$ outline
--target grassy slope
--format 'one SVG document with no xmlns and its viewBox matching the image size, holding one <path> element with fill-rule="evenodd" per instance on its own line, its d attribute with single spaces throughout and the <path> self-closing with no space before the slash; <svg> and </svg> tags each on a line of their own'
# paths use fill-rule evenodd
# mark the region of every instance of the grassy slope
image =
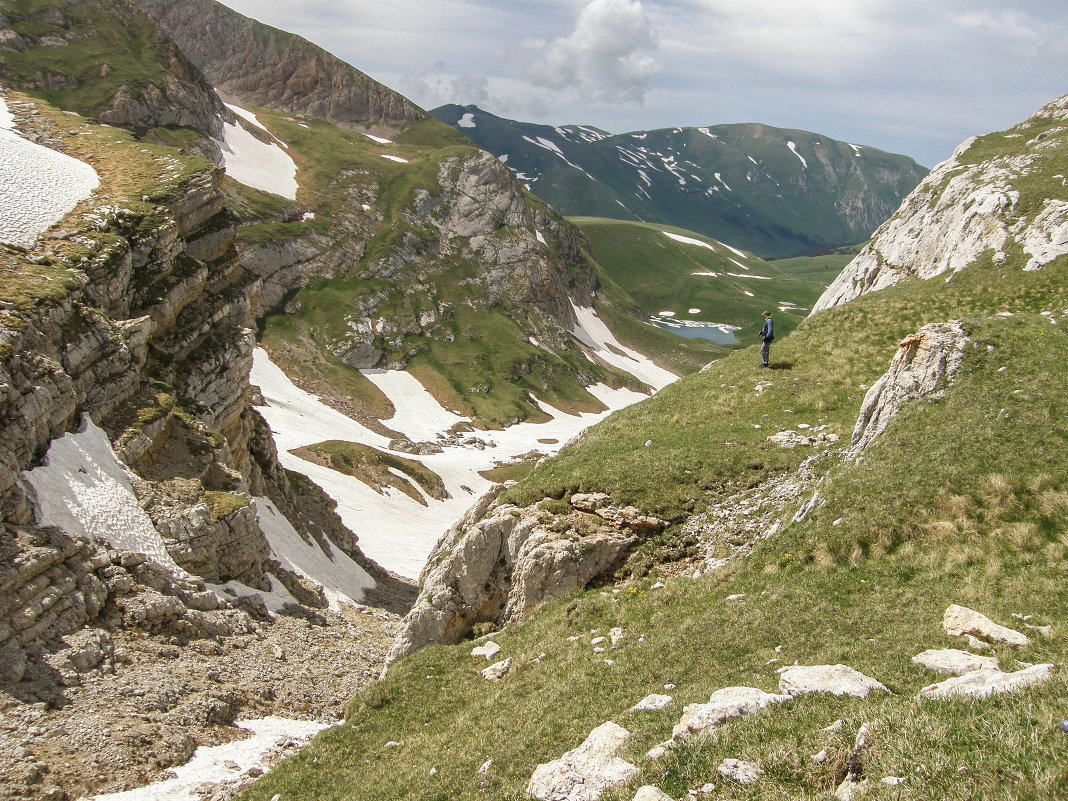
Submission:
<svg viewBox="0 0 1068 801">
<path fill-rule="evenodd" d="M 801 311 L 776 314 L 777 333 L 784 335 L 795 328 L 822 291 L 821 285 L 780 269 L 778 265 L 752 256 L 741 258 L 711 238 L 678 228 L 591 218 L 572 219 L 590 239 L 598 262 L 611 279 L 623 289 L 650 315 L 665 310 L 675 311 L 678 318 L 731 324 L 759 330 L 761 311 L 787 301 L 801 307 Z M 748 267 L 753 275 L 768 277 L 771 281 L 754 278 L 695 276 L 694 272 L 748 274 L 732 258 Z M 676 241 L 662 234 L 664 230 L 711 244 L 716 252 L 700 246 Z M 686 312 L 691 308 L 700 308 L 701 312 L 691 315 Z"/>
<path fill-rule="evenodd" d="M 482 681 L 465 645 L 427 649 L 402 662 L 385 681 L 355 699 L 349 721 L 253 788 L 248 797 L 383 799 L 519 799 L 534 766 L 578 744 L 593 727 L 610 718 L 634 732 L 622 755 L 643 767 L 642 781 L 655 782 L 675 797 L 712 780 L 723 798 L 825 797 L 842 778 L 855 731 L 862 722 L 880 722 L 865 764 L 876 798 L 1050 798 L 1068 792 L 1060 721 L 1067 687 L 1062 673 L 1050 685 L 998 700 L 939 703 L 915 700 L 917 690 L 937 679 L 908 659 L 926 648 L 957 645 L 941 633 L 941 615 L 948 603 L 965 603 L 1008 625 L 1014 612 L 1034 614 L 1036 624 L 1053 624 L 1055 636 L 1015 653 L 1001 652 L 1003 666 L 1065 660 L 1068 463 L 1063 456 L 1068 404 L 1068 335 L 1036 312 L 1068 310 L 1068 258 L 1035 273 L 1006 272 L 988 262 L 953 278 L 889 289 L 813 318 L 774 348 L 772 361 L 791 368 L 759 373 L 753 349 L 741 352 L 593 428 L 582 443 L 541 467 L 511 494 L 520 502 L 594 486 L 667 514 L 796 466 L 808 453 L 771 449 L 764 438 L 778 427 L 822 420 L 848 436 L 865 387 L 884 371 L 900 337 L 931 321 L 962 317 L 972 341 L 964 369 L 945 398 L 912 405 L 868 453 L 860 467 L 835 469 L 821 489 L 827 505 L 762 545 L 747 563 L 697 580 L 674 579 L 666 591 L 648 591 L 649 579 L 633 582 L 617 596 L 593 590 L 558 601 L 496 639 L 522 667 L 499 685 Z M 715 688 L 740 684 L 775 689 L 773 658 L 784 664 L 846 663 L 885 682 L 896 694 L 862 701 L 809 697 L 726 727 L 717 741 L 694 742 L 656 765 L 640 761 L 645 749 L 668 736 L 683 704 L 704 701 Z M 629 635 L 610 669 L 584 643 L 570 644 L 565 637 L 624 626 Z M 727 756 L 759 762 L 768 774 L 751 790 L 720 780 L 714 768 Z M 639 715 L 625 710 L 669 681 L 678 685 L 675 704 L 665 712 Z M 887 775 L 910 777 L 900 792 L 876 783 Z M 848 721 L 841 736 L 820 731 L 839 717 Z M 765 376 L 775 383 L 759 397 L 752 387 Z M 825 747 L 831 759 L 819 766 L 808 758 Z M 487 757 L 495 761 L 486 778 L 476 774 Z M 630 799 L 638 782 L 611 798 Z M 745 600 L 726 604 L 725 596 L 741 592 Z M 991 318 L 1005 309 L 1018 318 Z"/>
</svg>

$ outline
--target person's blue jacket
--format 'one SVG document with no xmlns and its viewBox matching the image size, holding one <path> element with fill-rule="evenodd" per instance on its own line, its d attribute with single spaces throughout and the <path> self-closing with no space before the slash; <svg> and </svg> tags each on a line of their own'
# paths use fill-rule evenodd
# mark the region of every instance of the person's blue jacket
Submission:
<svg viewBox="0 0 1068 801">
<path fill-rule="evenodd" d="M 762 341 L 770 341 L 774 339 L 772 319 L 769 317 L 764 320 L 763 328 L 761 333 Z"/>
</svg>

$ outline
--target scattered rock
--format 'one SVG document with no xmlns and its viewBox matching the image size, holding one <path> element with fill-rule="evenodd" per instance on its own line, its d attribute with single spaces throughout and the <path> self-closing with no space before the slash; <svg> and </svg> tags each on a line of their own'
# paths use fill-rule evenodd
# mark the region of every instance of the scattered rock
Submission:
<svg viewBox="0 0 1068 801">
<path fill-rule="evenodd" d="M 591 640 L 590 644 L 593 646 L 600 646 L 604 644 L 608 641 L 606 637 L 600 636 Z"/>
<path fill-rule="evenodd" d="M 714 728 L 731 720 L 760 711 L 771 703 L 780 703 L 792 700 L 791 696 L 770 694 L 756 688 L 746 687 L 729 687 L 717 691 L 712 694 L 708 703 L 685 706 L 680 722 L 673 728 L 672 739 L 679 739 Z"/>
<path fill-rule="evenodd" d="M 734 594 L 727 596 L 725 600 L 729 602 L 739 601 L 745 598 L 745 593 L 737 593 L 739 594 Z"/>
<path fill-rule="evenodd" d="M 625 637 L 625 633 L 623 629 L 618 627 L 615 627 L 610 630 L 609 636 L 611 641 L 611 645 L 613 649 L 617 648 Z"/>
<path fill-rule="evenodd" d="M 902 777 L 887 776 L 881 779 L 881 783 L 893 787 L 902 785 L 906 783 L 907 779 Z"/>
<path fill-rule="evenodd" d="M 572 495 L 570 502 L 573 508 L 583 512 L 594 513 L 599 509 L 611 505 L 611 497 L 604 493 L 594 493 L 586 494 L 581 493 Z"/>
<path fill-rule="evenodd" d="M 731 758 L 723 760 L 718 769 L 719 774 L 744 786 L 748 786 L 756 783 L 765 772 L 758 765 L 736 759 Z"/>
<path fill-rule="evenodd" d="M 502 650 L 498 644 L 492 641 L 488 641 L 482 645 L 472 649 L 471 655 L 476 658 L 483 658 L 488 662 Z"/>
<path fill-rule="evenodd" d="M 634 712 L 644 712 L 661 711 L 673 703 L 673 697 L 669 695 L 651 694 L 644 698 L 632 707 L 629 711 Z"/>
<path fill-rule="evenodd" d="M 638 772 L 638 767 L 614 756 L 631 734 L 619 725 L 609 721 L 594 729 L 579 747 L 564 754 L 559 760 L 539 765 L 535 770 L 526 789 L 527 794 L 543 801 L 595 801 L 606 791 L 624 784 Z"/>
<path fill-rule="evenodd" d="M 490 666 L 482 670 L 481 674 L 486 680 L 497 681 L 501 679 L 511 671 L 515 665 L 515 661 L 511 656 Z"/>
<path fill-rule="evenodd" d="M 830 693 L 838 697 L 845 695 L 864 699 L 874 690 L 889 691 L 883 684 L 845 665 L 832 665 L 802 666 L 784 668 L 781 673 L 779 684 L 780 692 L 793 696 L 812 693 Z"/>
<path fill-rule="evenodd" d="M 812 761 L 817 764 L 822 764 L 826 761 L 828 757 L 828 753 L 826 749 L 822 749 L 816 754 L 811 757 Z"/>
<path fill-rule="evenodd" d="M 960 675 L 980 669 L 1001 670 L 996 657 L 984 657 L 956 649 L 930 649 L 911 658 L 913 663 L 938 673 L 956 675 Z"/>
<path fill-rule="evenodd" d="M 852 776 L 847 776 L 835 791 L 835 798 L 839 801 L 853 801 L 868 789 L 869 783 L 866 778 L 860 781 L 855 780 Z"/>
<path fill-rule="evenodd" d="M 655 583 L 649 588 L 652 590 L 661 590 L 666 588 L 666 586 L 663 582 L 659 581 Z"/>
<path fill-rule="evenodd" d="M 969 647 L 974 651 L 984 652 L 993 650 L 993 647 L 988 643 L 970 634 L 964 634 L 964 638 Z"/>
<path fill-rule="evenodd" d="M 1010 673 L 1006 673 L 999 670 L 980 669 L 924 688 L 920 693 L 920 697 L 941 700 L 957 697 L 985 698 L 996 695 L 1012 692 L 1049 681 L 1053 678 L 1053 664 L 1041 664 Z"/>
<path fill-rule="evenodd" d="M 837 733 L 842 730 L 844 726 L 844 722 L 842 719 L 838 719 L 831 724 L 821 730 L 826 733 Z"/>
<path fill-rule="evenodd" d="M 487 759 L 480 767 L 478 770 L 478 775 L 483 776 L 487 776 L 491 767 L 492 767 L 493 761 L 492 759 Z"/>
<path fill-rule="evenodd" d="M 640 788 L 635 795 L 633 801 L 673 801 L 673 799 L 659 789 L 651 785 L 647 785 Z"/>
<path fill-rule="evenodd" d="M 1003 643 L 1013 647 L 1022 647 L 1030 644 L 1030 639 L 1025 635 L 1019 632 L 997 624 L 987 617 L 976 611 L 955 604 L 948 607 L 944 615 L 943 624 L 946 633 L 952 636 L 972 635 L 983 638 L 989 641 Z"/>
</svg>

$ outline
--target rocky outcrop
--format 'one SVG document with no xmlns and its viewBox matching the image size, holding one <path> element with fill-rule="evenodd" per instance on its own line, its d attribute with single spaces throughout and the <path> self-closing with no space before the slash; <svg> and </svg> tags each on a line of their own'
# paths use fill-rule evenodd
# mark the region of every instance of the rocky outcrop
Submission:
<svg viewBox="0 0 1068 801">
<path fill-rule="evenodd" d="M 547 600 L 585 587 L 591 580 L 616 568 L 639 535 L 625 523 L 607 524 L 604 519 L 590 514 L 550 515 L 537 506 L 521 508 L 506 504 L 491 509 L 500 489 L 486 495 L 436 545 L 420 577 L 420 593 L 387 660 L 387 666 L 428 644 L 457 642 L 476 622 L 491 621 L 498 624 L 522 620 L 530 611 Z"/>
<path fill-rule="evenodd" d="M 251 104 L 324 119 L 343 125 L 368 122 L 380 122 L 388 125 L 411 122 L 426 117 L 425 113 L 410 101 L 301 37 L 264 25 L 211 0 L 134 0 L 155 18 L 166 32 L 223 94 Z"/>
<path fill-rule="evenodd" d="M 1006 264 L 1007 269 L 1037 270 L 1068 252 L 1068 193 L 1061 181 L 1035 180 L 1038 175 L 1055 173 L 1068 145 L 1068 95 L 1045 106 L 1034 117 L 1002 134 L 970 139 L 959 146 L 950 159 L 937 166 L 905 200 L 898 212 L 874 233 L 871 243 L 846 267 L 813 307 L 813 314 L 913 277 L 924 279 L 964 269 L 991 252 L 995 264 Z"/>
<path fill-rule="evenodd" d="M 606 792 L 623 784 L 638 773 L 638 767 L 615 756 L 631 733 L 613 722 L 607 722 L 593 730 L 580 746 L 562 755 L 558 760 L 538 765 L 528 783 L 526 794 L 542 801 L 596 801 Z"/>
<path fill-rule="evenodd" d="M 906 404 L 923 397 L 931 396 L 943 390 L 947 382 L 951 381 L 963 362 L 963 351 L 967 338 L 962 325 L 958 320 L 945 323 L 931 324 L 901 341 L 888 371 L 866 393 L 857 422 L 852 435 L 850 457 L 859 456 L 888 426 Z"/>
<path fill-rule="evenodd" d="M 988 641 L 1007 645 L 1013 647 L 1024 647 L 1030 644 L 1030 639 L 1022 633 L 996 623 L 983 614 L 962 606 L 954 604 L 948 607 L 943 618 L 943 628 L 949 636 L 962 636 L 971 635 Z"/>
<path fill-rule="evenodd" d="M 48 91 L 58 105 L 102 122 L 142 131 L 157 126 L 180 126 L 192 128 L 205 135 L 221 139 L 222 120 L 234 120 L 202 74 L 141 8 L 127 0 L 73 0 L 61 3 L 36 3 L 30 12 L 6 7 L 0 41 L 17 42 L 17 48 L 8 48 L 0 65 L 0 84 L 29 92 Z M 137 64 L 133 70 L 115 61 L 115 70 L 100 53 L 124 53 Z M 60 51 L 64 57 L 47 56 Z"/>
<path fill-rule="evenodd" d="M 785 668 L 780 671 L 779 689 L 781 693 L 795 697 L 801 695 L 813 693 L 828 693 L 837 697 L 848 696 L 865 699 L 875 690 L 888 692 L 887 688 L 880 682 L 859 672 L 849 666 L 838 664 L 831 665 L 797 666 Z"/>
</svg>

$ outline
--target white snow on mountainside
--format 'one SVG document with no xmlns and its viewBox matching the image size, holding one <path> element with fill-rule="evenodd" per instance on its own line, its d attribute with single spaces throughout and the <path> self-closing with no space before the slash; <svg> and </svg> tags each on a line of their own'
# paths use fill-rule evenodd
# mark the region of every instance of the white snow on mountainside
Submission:
<svg viewBox="0 0 1068 801">
<path fill-rule="evenodd" d="M 0 97 L 0 242 L 24 248 L 32 247 L 39 236 L 60 220 L 99 186 L 99 178 L 92 166 L 72 157 L 24 139 L 15 132 L 15 121 L 4 100 Z"/>
<path fill-rule="evenodd" d="M 259 409 L 272 428 L 282 465 L 310 477 L 338 503 L 337 511 L 345 524 L 357 534 L 362 552 L 386 568 L 410 578 L 417 577 L 437 540 L 493 484 L 478 473 L 535 450 L 553 456 L 563 444 L 610 413 L 648 397 L 642 393 L 595 384 L 587 390 L 607 407 L 605 412 L 570 415 L 539 402 L 542 409 L 554 419 L 544 423 L 521 423 L 499 431 L 475 431 L 460 442 L 443 438 L 450 428 L 466 419 L 442 407 L 411 374 L 400 371 L 363 371 L 384 392 L 398 412 L 394 418 L 383 423 L 416 441 L 435 441 L 444 448 L 441 453 L 402 455 L 418 461 L 441 477 L 450 497 L 440 501 L 423 493 L 425 506 L 391 487 L 380 492 L 352 477 L 297 457 L 290 451 L 327 440 L 342 440 L 388 450 L 390 440 L 343 415 L 296 387 L 260 348 L 255 353 L 251 382 L 259 386 L 267 405 Z M 593 311 L 576 307 L 579 323 L 574 334 L 594 355 L 659 389 L 678 378 L 641 355 L 621 345 Z"/>
<path fill-rule="evenodd" d="M 294 200 L 298 189 L 296 178 L 297 167 L 292 158 L 277 143 L 264 143 L 238 123 L 234 124 L 224 123 L 224 140 L 219 142 L 226 174 L 244 185 Z M 258 120 L 255 114 L 235 106 L 227 106 L 236 114 L 251 124 L 263 130 L 268 131 Z"/>
<path fill-rule="evenodd" d="M 114 454 L 106 434 L 86 415 L 81 432 L 68 433 L 52 442 L 40 466 L 23 473 L 23 478 L 31 485 L 37 496 L 37 521 L 39 525 L 56 527 L 70 535 L 119 549 L 140 552 L 180 576 L 185 574 L 173 561 L 153 523 L 138 502 L 125 469 Z"/>
</svg>

